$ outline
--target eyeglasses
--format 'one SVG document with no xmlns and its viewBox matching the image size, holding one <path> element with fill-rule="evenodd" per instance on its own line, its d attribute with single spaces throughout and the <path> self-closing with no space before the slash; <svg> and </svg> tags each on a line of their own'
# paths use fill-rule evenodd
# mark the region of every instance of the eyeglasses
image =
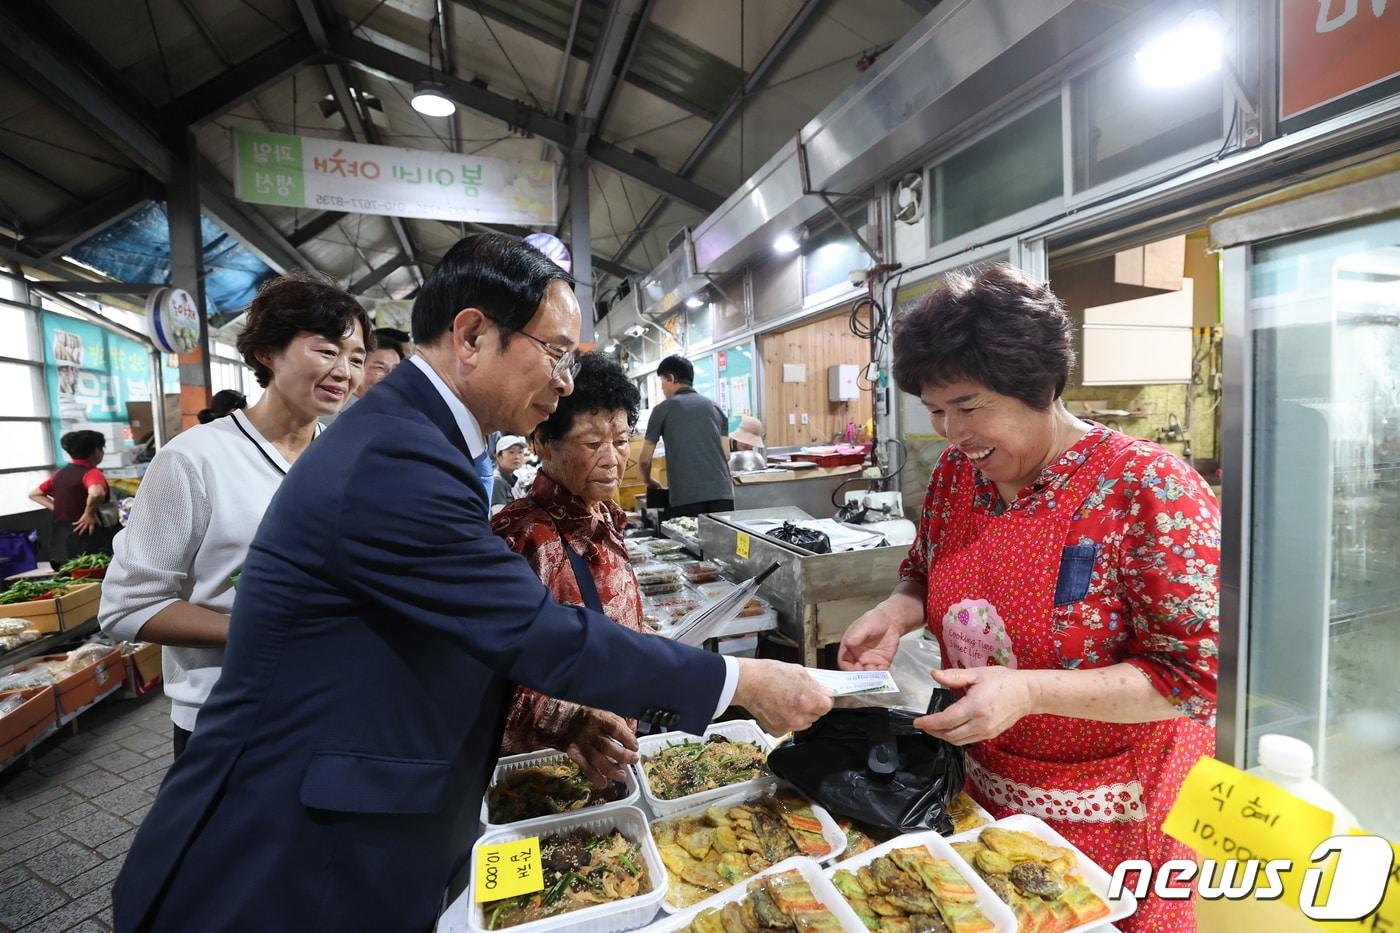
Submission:
<svg viewBox="0 0 1400 933">
<path fill-rule="evenodd" d="M 566 372 L 571 380 L 576 376 L 580 368 L 577 349 L 567 349 L 556 346 L 522 330 L 514 331 L 531 340 L 540 346 L 544 351 L 554 362 L 550 375 L 551 380 L 560 379 Z"/>
</svg>

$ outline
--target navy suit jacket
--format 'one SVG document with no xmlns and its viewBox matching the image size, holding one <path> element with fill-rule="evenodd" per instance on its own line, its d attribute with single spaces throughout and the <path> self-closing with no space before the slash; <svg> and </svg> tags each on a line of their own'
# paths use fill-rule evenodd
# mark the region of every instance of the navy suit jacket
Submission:
<svg viewBox="0 0 1400 933">
<path fill-rule="evenodd" d="M 497 755 L 507 706 L 516 684 L 626 716 L 674 721 L 697 733 L 711 720 L 726 676 L 720 657 L 626 629 L 591 611 L 557 604 L 526 563 L 489 531 L 489 502 L 452 414 L 428 378 L 413 365 L 400 366 L 314 442 L 283 481 L 250 548 L 232 618 L 224 668 L 186 751 L 173 765 L 138 832 L 114 889 L 114 926 L 121 931 L 427 930 L 435 920 L 447 882 L 476 838 L 480 804 Z"/>
</svg>

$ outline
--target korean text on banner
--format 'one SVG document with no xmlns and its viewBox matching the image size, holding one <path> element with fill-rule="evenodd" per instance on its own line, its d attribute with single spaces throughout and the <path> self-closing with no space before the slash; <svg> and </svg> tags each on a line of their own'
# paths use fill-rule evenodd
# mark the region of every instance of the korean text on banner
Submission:
<svg viewBox="0 0 1400 933">
<path fill-rule="evenodd" d="M 236 196 L 245 202 L 437 220 L 528 225 L 553 225 L 557 219 L 555 169 L 549 161 L 513 160 L 344 142 L 339 140 L 234 130 Z"/>
</svg>

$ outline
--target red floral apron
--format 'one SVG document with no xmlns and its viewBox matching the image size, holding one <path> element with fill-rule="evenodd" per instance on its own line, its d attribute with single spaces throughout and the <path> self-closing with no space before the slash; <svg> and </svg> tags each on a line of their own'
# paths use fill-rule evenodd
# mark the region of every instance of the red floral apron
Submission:
<svg viewBox="0 0 1400 933">
<path fill-rule="evenodd" d="M 1194 858 L 1192 851 L 1161 833 L 1160 827 L 1189 769 L 1200 756 L 1214 752 L 1210 729 L 1184 718 L 1138 724 L 1117 724 L 1047 715 L 1025 716 L 998 738 L 968 746 L 968 792 L 999 819 L 1019 811 L 1041 817 L 1110 873 L 1125 858 L 1144 858 L 1157 865 L 1171 858 Z M 995 517 L 973 506 L 975 483 L 961 483 L 966 501 L 954 503 L 929 571 L 926 610 L 930 630 L 940 641 L 944 668 L 1000 665 L 1024 670 L 1105 667 L 1120 662 L 1122 657 L 1103 657 L 1095 664 L 1082 657 L 1062 659 L 1051 625 L 1057 579 L 1074 515 L 1094 489 L 1101 474 L 1131 439 L 1112 433 L 1088 451 L 1063 488 L 1048 488 Z M 1117 924 L 1126 933 L 1173 933 L 1196 930 L 1192 901 L 1164 901 L 1151 896 L 1134 916 Z"/>
</svg>

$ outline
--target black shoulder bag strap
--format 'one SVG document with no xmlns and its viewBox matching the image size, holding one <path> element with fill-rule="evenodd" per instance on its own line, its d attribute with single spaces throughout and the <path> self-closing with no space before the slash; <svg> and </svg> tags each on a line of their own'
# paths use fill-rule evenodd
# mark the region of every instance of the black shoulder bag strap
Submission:
<svg viewBox="0 0 1400 933">
<path fill-rule="evenodd" d="M 581 556 L 576 552 L 555 520 L 550 515 L 550 520 L 560 538 L 585 607 L 604 615 L 603 605 L 590 568 Z M 549 512 L 535 500 L 533 496 L 529 496 L 530 501 L 542 510 L 548 516 Z"/>
</svg>

